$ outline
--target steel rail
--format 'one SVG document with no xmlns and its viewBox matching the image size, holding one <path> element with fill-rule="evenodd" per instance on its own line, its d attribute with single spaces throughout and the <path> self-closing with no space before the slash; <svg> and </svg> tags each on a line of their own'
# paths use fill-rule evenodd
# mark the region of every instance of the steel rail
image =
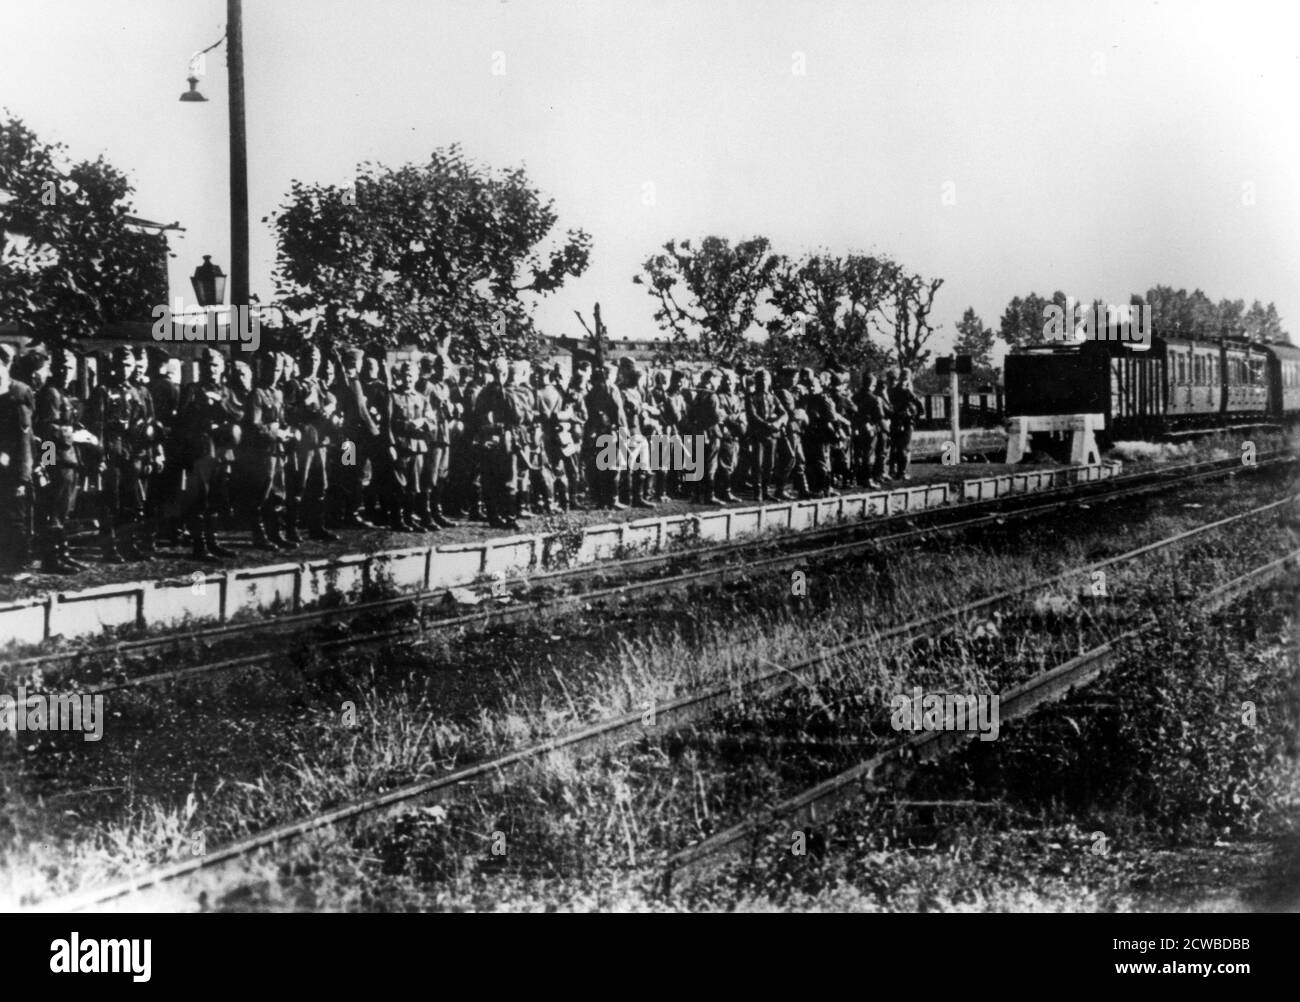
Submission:
<svg viewBox="0 0 1300 1002">
<path fill-rule="evenodd" d="M 670 895 L 675 883 L 701 881 L 738 856 L 747 852 L 756 857 L 763 833 L 779 823 L 815 823 L 854 799 L 884 791 L 887 781 L 894 785 L 921 764 L 944 756 L 965 747 L 976 735 L 970 732 L 927 731 L 891 746 L 866 760 L 673 855 L 665 865 L 663 892 Z M 999 719 L 1011 720 L 1028 715 L 1042 705 L 1059 700 L 1088 684 L 1114 666 L 1118 650 L 1147 633 L 1159 621 L 1152 615 L 1136 626 L 1015 686 L 999 699 Z M 1218 610 L 1272 581 L 1300 563 L 1300 548 L 1220 585 L 1196 600 L 1195 604 L 1209 611 Z"/>
<path fill-rule="evenodd" d="M 378 794 L 362 797 L 333 809 L 233 841 L 205 855 L 177 862 L 98 889 L 60 898 L 33 907 L 43 911 L 73 911 L 104 906 L 150 892 L 166 894 L 183 878 L 203 880 L 257 852 L 345 822 L 374 823 L 418 804 L 437 803 L 453 794 L 462 785 L 507 773 L 556 752 L 589 754 L 649 734 L 661 736 L 689 725 L 745 698 L 764 698 L 796 684 L 836 657 L 866 647 L 939 633 L 955 619 L 1114 564 L 1135 559 L 1233 523 L 1295 503 L 1299 493 L 1243 513 L 1210 522 L 1134 550 L 1027 583 L 963 605 L 810 653 L 807 657 L 786 666 L 772 665 L 748 679 L 726 681 L 654 706 L 654 725 L 645 725 L 643 711 L 636 711 L 585 726 L 494 758 L 458 768 Z"/>
</svg>

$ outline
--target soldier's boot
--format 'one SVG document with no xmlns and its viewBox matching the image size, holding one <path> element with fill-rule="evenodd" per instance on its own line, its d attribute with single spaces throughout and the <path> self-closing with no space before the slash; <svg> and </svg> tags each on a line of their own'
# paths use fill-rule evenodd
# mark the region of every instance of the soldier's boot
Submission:
<svg viewBox="0 0 1300 1002">
<path fill-rule="evenodd" d="M 191 559 L 207 563 L 215 562 L 217 557 L 209 550 L 205 536 L 201 532 L 191 535 L 192 540 Z"/>
<path fill-rule="evenodd" d="M 296 547 L 303 541 L 298 531 L 300 504 L 296 499 L 288 502 L 283 510 L 283 516 L 280 528 L 284 542 L 290 548 Z"/>
<path fill-rule="evenodd" d="M 267 540 L 280 550 L 285 551 L 296 549 L 300 541 L 295 533 L 295 540 L 291 542 L 283 532 L 282 519 L 282 510 L 277 507 L 271 507 L 267 510 L 265 520 Z"/>
<path fill-rule="evenodd" d="M 313 540 L 327 542 L 337 542 L 339 537 L 324 526 L 325 512 L 325 502 L 321 500 L 309 502 L 307 509 L 307 521 L 308 537 Z"/>
<path fill-rule="evenodd" d="M 402 519 L 407 531 L 424 532 L 427 520 L 424 514 L 425 503 L 422 494 L 404 496 L 401 503 Z"/>
<path fill-rule="evenodd" d="M 724 471 L 720 470 L 716 477 L 715 484 L 714 497 L 721 503 L 727 504 L 739 502 L 739 499 L 730 491 L 731 475 L 730 471 Z"/>
<path fill-rule="evenodd" d="M 111 527 L 107 529 L 101 529 L 100 538 L 101 553 L 103 562 L 109 564 L 122 564 L 127 562 L 127 558 L 122 552 L 114 530 Z"/>
<path fill-rule="evenodd" d="M 62 525 L 52 528 L 47 553 L 55 557 L 58 563 L 70 567 L 75 571 L 85 571 L 88 565 L 73 556 L 67 540 L 66 529 Z M 51 573 L 71 573 L 66 571 L 55 571 Z"/>
<path fill-rule="evenodd" d="M 513 517 L 518 505 L 518 501 L 516 493 L 512 488 L 507 488 L 498 499 L 496 504 L 497 526 L 510 530 L 518 530 L 520 526 L 517 520 Z"/>
<path fill-rule="evenodd" d="M 186 517 L 186 529 L 191 545 L 191 558 L 197 561 L 208 563 L 214 562 L 216 558 L 209 550 L 203 529 L 202 516 L 195 515 Z"/>
<path fill-rule="evenodd" d="M 259 514 L 254 517 L 252 525 L 252 544 L 254 548 L 278 553 L 282 548 L 270 539 L 267 530 L 265 518 Z"/>
<path fill-rule="evenodd" d="M 70 574 L 83 570 L 84 566 L 71 558 L 68 552 L 68 546 L 62 527 L 57 527 L 50 530 L 46 545 L 41 567 L 42 572 L 52 574 Z"/>
<path fill-rule="evenodd" d="M 212 556 L 223 559 L 233 558 L 237 555 L 235 551 L 223 546 L 218 542 L 213 528 L 207 528 L 204 534 L 203 540 L 207 550 Z"/>
<path fill-rule="evenodd" d="M 657 506 L 646 496 L 650 475 L 639 471 L 633 475 L 632 507 L 646 509 L 652 509 Z"/>
<path fill-rule="evenodd" d="M 436 498 L 436 491 L 433 487 L 422 492 L 419 496 L 418 508 L 417 513 L 420 521 L 426 531 L 437 531 L 444 527 L 441 523 L 443 521 L 437 513 L 438 504 Z"/>
<path fill-rule="evenodd" d="M 436 525 L 443 529 L 456 528 L 456 523 L 443 515 L 441 500 L 441 486 L 433 487 L 429 495 L 429 517 L 427 521 L 432 525 Z"/>
<path fill-rule="evenodd" d="M 664 503 L 669 500 L 667 489 L 667 472 L 663 470 L 659 470 L 654 473 L 654 486 L 652 491 L 652 495 L 655 501 L 659 503 Z"/>
<path fill-rule="evenodd" d="M 621 476 L 617 473 L 611 473 L 606 476 L 605 495 L 609 507 L 616 511 L 625 510 L 628 506 L 621 501 Z"/>
<path fill-rule="evenodd" d="M 135 552 L 135 559 L 146 560 L 151 560 L 157 557 L 156 545 L 157 541 L 157 523 L 154 517 L 146 517 L 143 521 L 137 524 L 131 540 L 131 547 Z"/>
</svg>

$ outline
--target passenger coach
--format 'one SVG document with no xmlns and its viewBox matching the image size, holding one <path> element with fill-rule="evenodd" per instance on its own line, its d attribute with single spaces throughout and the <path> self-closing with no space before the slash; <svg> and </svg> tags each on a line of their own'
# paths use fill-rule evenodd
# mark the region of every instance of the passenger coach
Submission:
<svg viewBox="0 0 1300 1002">
<path fill-rule="evenodd" d="M 1149 349 L 1136 349 L 1131 343 L 1098 340 L 1071 344 L 1038 345 L 1012 352 L 1005 359 L 1006 417 L 1099 414 L 1104 415 L 1106 440 L 1171 436 L 1209 429 L 1277 424 L 1300 416 L 1300 348 L 1281 344 L 1263 344 L 1227 338 L 1214 342 L 1153 338 Z"/>
</svg>

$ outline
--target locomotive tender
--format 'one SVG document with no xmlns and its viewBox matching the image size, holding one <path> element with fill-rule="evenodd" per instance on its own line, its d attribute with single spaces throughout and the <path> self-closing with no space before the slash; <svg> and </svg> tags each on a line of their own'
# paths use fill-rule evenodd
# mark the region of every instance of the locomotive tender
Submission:
<svg viewBox="0 0 1300 1002">
<path fill-rule="evenodd" d="M 1013 351 L 1005 358 L 1006 416 L 1010 418 L 1098 414 L 1104 417 L 1104 437 L 1109 440 L 1162 438 L 1208 430 L 1283 424 L 1300 416 L 1300 349 L 1288 344 L 1267 344 L 1234 338 L 1192 341 L 1154 336 L 1149 347 L 1119 341 L 1101 340 L 1037 345 Z"/>
</svg>

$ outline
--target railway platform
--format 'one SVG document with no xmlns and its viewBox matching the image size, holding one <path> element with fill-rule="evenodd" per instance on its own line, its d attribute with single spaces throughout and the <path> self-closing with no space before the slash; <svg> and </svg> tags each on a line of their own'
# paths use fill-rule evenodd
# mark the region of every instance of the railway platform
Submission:
<svg viewBox="0 0 1300 1002">
<path fill-rule="evenodd" d="M 335 544 L 312 543 L 275 557 L 247 546 L 220 568 L 178 557 L 126 565 L 103 565 L 73 579 L 36 575 L 10 584 L 0 598 L 0 647 L 37 645 L 51 639 L 93 636 L 109 629 L 157 629 L 301 611 L 326 602 L 344 604 L 382 592 L 401 594 L 475 585 L 545 569 L 604 560 L 701 541 L 715 543 L 763 532 L 801 531 L 839 520 L 857 520 L 1042 490 L 1112 477 L 1120 473 L 1121 463 L 1108 461 L 1088 466 L 919 463 L 909 481 L 888 483 L 884 490 L 847 492 L 828 498 L 709 507 L 680 502 L 617 512 L 599 510 L 528 519 L 525 531 L 509 534 L 474 523 L 435 533 L 402 533 L 380 530 L 347 533 Z M 225 540 L 238 548 L 239 538 Z"/>
</svg>

